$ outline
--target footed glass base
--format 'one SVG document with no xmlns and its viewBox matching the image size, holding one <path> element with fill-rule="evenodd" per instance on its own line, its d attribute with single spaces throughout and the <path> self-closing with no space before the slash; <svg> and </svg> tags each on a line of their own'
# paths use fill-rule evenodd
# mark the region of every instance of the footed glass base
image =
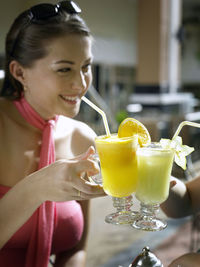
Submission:
<svg viewBox="0 0 200 267">
<path fill-rule="evenodd" d="M 158 231 L 162 230 L 166 228 L 167 224 L 163 219 L 159 218 L 156 217 L 156 213 L 158 213 L 159 209 L 159 205 L 149 205 L 141 204 L 141 206 L 140 213 L 136 216 L 134 221 L 132 225 L 135 228 L 140 230 L 151 231 Z"/>
<path fill-rule="evenodd" d="M 129 225 L 133 223 L 137 214 L 138 213 L 131 210 L 132 202 L 132 197 L 131 195 L 127 197 L 118 198 L 114 197 L 112 198 L 113 202 L 113 206 L 117 209 L 117 212 L 115 213 L 110 214 L 105 217 L 105 222 L 116 225 Z"/>
<path fill-rule="evenodd" d="M 129 225 L 133 223 L 135 219 L 136 213 L 132 211 L 128 212 L 124 211 L 126 212 L 119 212 L 113 213 L 109 215 L 108 214 L 105 218 L 105 222 L 116 225 Z"/>
<path fill-rule="evenodd" d="M 161 219 L 157 218 L 151 218 L 144 216 L 145 217 L 139 216 L 137 217 L 136 217 L 134 222 L 133 222 L 132 226 L 137 229 L 147 231 L 159 231 L 165 229 L 167 225 L 167 223 Z"/>
</svg>

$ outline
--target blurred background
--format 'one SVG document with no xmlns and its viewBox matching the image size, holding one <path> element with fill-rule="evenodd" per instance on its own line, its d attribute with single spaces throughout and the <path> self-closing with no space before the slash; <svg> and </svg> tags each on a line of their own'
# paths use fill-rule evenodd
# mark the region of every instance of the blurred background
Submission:
<svg viewBox="0 0 200 267">
<path fill-rule="evenodd" d="M 93 33 L 94 39 L 93 50 L 94 58 L 93 73 L 94 77 L 93 83 L 86 96 L 104 110 L 107 116 L 111 132 L 115 132 L 120 122 L 127 117 L 133 117 L 143 122 L 150 132 L 153 141 L 158 141 L 161 137 L 168 138 L 172 137 L 179 123 L 184 120 L 200 122 L 200 0 L 76 0 L 82 10 L 82 15 Z M 109 197 L 92 201 L 92 222 L 89 241 L 88 267 L 101 266 L 116 266 L 120 265 L 127 266 L 125 262 L 117 264 L 109 263 L 117 254 L 126 255 L 125 251 L 132 245 L 138 243 L 141 239 L 141 246 L 148 245 L 146 240 L 159 240 L 159 235 L 153 236 L 149 239 L 149 234 L 139 232 L 129 228 L 109 226 L 104 223 L 104 216 L 112 209 Z M 6 33 L 17 14 L 32 5 L 44 2 L 35 0 L 7 0 L 0 2 L 0 83 L 3 79 L 4 43 Z M 173 174 L 181 179 L 192 179 L 199 173 L 200 145 L 200 129 L 186 126 L 181 132 L 185 144 L 195 147 L 195 151 L 188 159 L 188 170 L 184 172 L 174 165 Z M 83 102 L 77 119 L 87 122 L 98 134 L 104 134 L 105 130 L 100 116 Z M 133 247 L 132 258 L 137 251 L 141 247 Z M 53 4 L 58 1 L 45 1 Z M 178 222 L 171 229 L 176 229 Z M 165 232 L 167 237 L 170 232 Z"/>
</svg>

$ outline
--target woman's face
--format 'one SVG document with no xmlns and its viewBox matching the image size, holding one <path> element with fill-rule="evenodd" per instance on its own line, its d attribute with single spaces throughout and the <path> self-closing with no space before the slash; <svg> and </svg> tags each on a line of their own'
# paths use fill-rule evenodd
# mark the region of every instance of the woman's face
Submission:
<svg viewBox="0 0 200 267">
<path fill-rule="evenodd" d="M 81 98 L 86 92 L 92 81 L 91 65 L 92 61 L 91 42 L 91 38 L 76 34 L 72 34 L 65 37 L 62 37 L 51 41 L 47 44 L 46 48 L 48 52 L 47 56 L 35 62 L 33 66 L 24 70 L 24 79 L 25 89 L 24 96 L 33 108 L 45 119 L 49 119 L 57 115 L 62 115 L 70 117 L 76 116 L 79 111 Z"/>
</svg>

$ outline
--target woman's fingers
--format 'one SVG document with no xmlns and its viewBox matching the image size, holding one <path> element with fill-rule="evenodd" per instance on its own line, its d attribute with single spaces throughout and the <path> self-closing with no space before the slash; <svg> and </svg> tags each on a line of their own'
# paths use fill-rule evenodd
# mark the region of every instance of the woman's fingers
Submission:
<svg viewBox="0 0 200 267">
<path fill-rule="evenodd" d="M 92 176 L 93 175 L 98 174 L 100 170 L 99 166 L 97 162 L 91 159 L 85 159 L 87 160 L 82 160 L 77 163 L 75 163 L 76 165 L 76 169 L 77 173 L 81 178 L 83 173 L 86 173 Z"/>
<path fill-rule="evenodd" d="M 66 170 L 67 170 L 68 174 L 68 178 L 66 177 L 68 182 L 63 185 L 63 188 L 65 192 L 69 192 L 69 184 L 71 188 L 71 197 L 76 200 L 85 200 L 106 195 L 102 187 L 102 186 L 92 183 L 89 182 L 86 175 L 93 176 L 100 172 L 100 168 L 98 162 L 91 156 L 95 154 L 95 150 L 93 146 L 90 146 L 86 152 L 66 162 L 68 166 Z"/>
<path fill-rule="evenodd" d="M 90 190 L 86 190 L 84 191 L 83 187 L 81 190 L 79 190 L 77 188 L 76 193 L 77 191 L 75 198 L 77 200 L 90 199 L 98 197 L 106 196 L 106 194 L 103 190 L 99 185 L 90 185 L 90 187 L 92 186 L 96 187 L 96 189 L 91 191 L 91 188 Z M 86 191 L 90 191 L 90 193 L 87 193 Z"/>
<path fill-rule="evenodd" d="M 74 160 L 78 160 L 76 161 L 80 160 L 84 160 L 88 158 L 95 153 L 95 150 L 93 146 L 90 146 L 87 151 L 80 155 L 74 158 L 72 159 Z"/>
<path fill-rule="evenodd" d="M 90 199 L 97 197 L 106 196 L 106 194 L 101 186 L 92 184 L 80 178 L 72 185 L 72 191 L 71 189 L 73 199 L 77 200 Z M 66 183 L 66 191 L 68 190 L 68 186 Z"/>
<path fill-rule="evenodd" d="M 104 191 L 103 190 L 102 186 L 94 184 L 95 183 L 91 183 L 88 181 L 79 176 L 78 175 L 76 180 L 75 178 L 73 181 L 73 186 L 75 189 L 80 191 L 88 195 L 94 196 L 94 195 L 98 196 L 105 195 Z"/>
<path fill-rule="evenodd" d="M 98 163 L 90 158 L 91 154 L 95 153 L 92 147 L 85 153 L 86 154 L 82 157 L 87 159 L 82 159 L 76 160 L 70 160 L 70 162 L 65 163 L 70 165 L 70 168 L 71 178 L 66 180 L 68 180 L 68 183 L 63 184 L 64 188 L 63 188 L 66 193 L 69 189 L 69 184 L 70 182 L 71 190 L 71 196 L 76 200 L 78 200 L 89 199 L 106 195 L 101 186 L 94 184 L 90 183 L 88 180 L 84 179 L 84 176 L 89 173 L 92 175 L 98 174 L 100 170 Z"/>
<path fill-rule="evenodd" d="M 81 161 L 77 164 L 76 163 L 77 178 L 73 180 L 73 186 L 76 190 L 81 192 L 81 199 L 86 198 L 84 199 L 88 199 L 101 196 L 105 196 L 105 192 L 103 190 L 102 186 L 96 185 L 91 183 L 83 178 L 82 179 L 82 174 L 90 171 L 90 173 L 92 173 L 94 175 L 99 173 L 99 168 L 98 164 L 94 161 L 87 159 L 89 160 L 85 160 Z"/>
</svg>

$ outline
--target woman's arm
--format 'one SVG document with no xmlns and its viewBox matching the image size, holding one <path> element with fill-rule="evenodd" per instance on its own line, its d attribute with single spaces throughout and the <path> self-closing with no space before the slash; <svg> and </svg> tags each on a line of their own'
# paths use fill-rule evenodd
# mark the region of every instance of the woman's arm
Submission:
<svg viewBox="0 0 200 267">
<path fill-rule="evenodd" d="M 88 200 L 95 197 L 105 196 L 105 194 L 102 188 L 88 184 L 85 180 L 81 178 L 81 173 L 90 172 L 94 174 L 98 173 L 98 169 L 95 162 L 90 159 L 90 155 L 93 153 L 93 149 L 89 148 L 87 152 L 82 155 L 72 160 L 59 160 L 46 167 L 35 172 L 23 179 L 10 190 L 0 201 L 0 248 L 2 248 L 15 232 L 27 221 L 37 208 L 45 201 L 61 201 L 61 202 L 73 200 Z M 81 191 L 81 196 L 77 193 Z"/>
<path fill-rule="evenodd" d="M 164 212 L 168 217 L 177 218 L 178 218 L 190 215 L 192 212 L 191 201 L 189 192 L 188 192 L 186 184 L 174 177 L 171 177 L 169 196 L 167 200 L 161 204 L 161 207 Z"/>
<path fill-rule="evenodd" d="M 191 208 L 191 213 L 195 213 L 200 211 L 200 176 L 199 176 L 195 178 L 186 183 L 187 190 L 190 198 Z"/>
<path fill-rule="evenodd" d="M 169 196 L 167 200 L 163 203 L 161 205 L 162 210 L 166 213 L 167 216 L 174 218 L 178 218 L 188 216 L 193 214 L 199 211 L 200 209 L 200 176 L 199 176 L 195 178 L 185 183 L 184 183 L 178 179 L 173 177 L 172 176 L 171 181 L 172 187 L 171 185 Z"/>
<path fill-rule="evenodd" d="M 84 230 L 81 241 L 78 244 L 75 248 L 69 251 L 63 252 L 56 255 L 56 260 L 54 266 L 57 267 L 85 267 L 86 265 L 86 255 L 87 241 L 89 226 L 89 217 L 90 202 L 88 201 L 79 201 L 80 205 L 81 205 L 84 217 Z"/>
</svg>

